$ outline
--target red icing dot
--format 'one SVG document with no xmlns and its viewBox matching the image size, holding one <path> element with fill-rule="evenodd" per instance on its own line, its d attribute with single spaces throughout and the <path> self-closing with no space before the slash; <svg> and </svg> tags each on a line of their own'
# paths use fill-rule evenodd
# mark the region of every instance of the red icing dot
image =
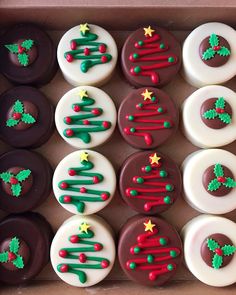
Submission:
<svg viewBox="0 0 236 295">
<path fill-rule="evenodd" d="M 89 48 L 84 48 L 84 53 L 87 57 L 90 53 L 90 52 Z"/>
<path fill-rule="evenodd" d="M 83 120 L 83 124 L 85 125 L 89 125 L 90 124 L 89 120 Z"/>
<path fill-rule="evenodd" d="M 16 120 L 22 119 L 20 118 L 22 117 L 21 113 L 13 113 L 12 118 Z"/>
<path fill-rule="evenodd" d="M 67 257 L 68 252 L 65 250 L 60 250 L 59 252 L 59 256 L 63 258 Z"/>
<path fill-rule="evenodd" d="M 221 46 L 215 46 L 212 48 L 216 51 L 220 50 L 221 48 Z"/>
<path fill-rule="evenodd" d="M 75 176 L 76 175 L 76 171 L 74 169 L 70 169 L 68 172 L 69 175 L 71 176 Z"/>
<path fill-rule="evenodd" d="M 102 193 L 101 196 L 102 200 L 104 200 L 104 201 L 108 199 L 109 198 L 108 194 L 104 193 Z"/>
<path fill-rule="evenodd" d="M 88 190 L 84 187 L 81 187 L 80 190 L 81 193 L 86 193 L 87 191 Z"/>
<path fill-rule="evenodd" d="M 140 236 L 137 237 L 137 242 L 139 243 L 144 242 L 145 238 L 144 237 L 140 235 Z"/>
<path fill-rule="evenodd" d="M 218 248 L 215 250 L 215 253 L 220 256 L 224 255 L 223 254 L 223 253 L 222 249 Z"/>
<path fill-rule="evenodd" d="M 67 136 L 72 137 L 74 133 L 73 130 L 69 129 L 67 129 L 66 132 Z"/>
<path fill-rule="evenodd" d="M 25 49 L 19 44 L 18 47 L 18 53 L 22 54 L 23 53 Z"/>
<path fill-rule="evenodd" d="M 99 45 L 99 52 L 101 53 L 105 53 L 106 51 L 106 46 L 104 44 L 100 44 L 102 45 Z"/>
<path fill-rule="evenodd" d="M 69 62 L 72 62 L 74 58 L 73 57 L 71 54 L 67 54 L 66 56 L 66 60 Z"/>
<path fill-rule="evenodd" d="M 63 201 L 66 203 L 71 203 L 71 197 L 69 196 L 64 196 Z"/>
<path fill-rule="evenodd" d="M 101 244 L 94 244 L 94 250 L 96 251 L 100 251 L 102 248 Z"/>
<path fill-rule="evenodd" d="M 77 45 L 75 41 L 71 41 L 70 46 L 72 50 L 76 50 Z"/>
<path fill-rule="evenodd" d="M 70 238 L 70 242 L 73 243 L 78 243 L 79 241 L 79 237 L 75 235 L 72 235 Z"/>
<path fill-rule="evenodd" d="M 13 184 L 13 185 L 18 183 L 18 181 L 15 177 L 11 177 L 10 179 L 10 183 Z"/>
<path fill-rule="evenodd" d="M 106 63 L 108 60 L 107 56 L 102 56 L 101 58 L 101 62 L 104 63 Z"/>
<path fill-rule="evenodd" d="M 65 120 L 67 124 L 71 124 L 72 120 L 70 117 L 66 117 Z"/>
<path fill-rule="evenodd" d="M 11 261 L 15 260 L 16 259 L 16 255 L 14 253 L 10 252 L 8 254 L 8 260 Z"/>
<path fill-rule="evenodd" d="M 66 182 L 62 182 L 60 185 L 61 188 L 63 189 L 67 189 L 68 188 L 68 184 Z"/>
<path fill-rule="evenodd" d="M 148 134 L 144 136 L 145 141 L 148 146 L 150 146 L 152 143 L 152 137 Z"/>
<path fill-rule="evenodd" d="M 74 105 L 73 109 L 75 112 L 79 112 L 81 109 L 79 105 Z"/>
<path fill-rule="evenodd" d="M 151 271 L 149 274 L 149 280 L 154 281 L 156 278 L 155 273 L 154 275 Z"/>
<path fill-rule="evenodd" d="M 101 267 L 103 268 L 107 268 L 109 266 L 109 262 L 105 260 L 101 261 Z"/>
<path fill-rule="evenodd" d="M 218 177 L 217 180 L 222 183 L 226 182 L 226 178 L 224 177 Z"/>
<path fill-rule="evenodd" d="M 79 260 L 81 263 L 85 263 L 87 259 L 86 255 L 84 253 L 80 253 L 82 254 L 79 254 Z"/>
<path fill-rule="evenodd" d="M 99 178 L 96 176 L 94 176 L 93 179 L 93 183 L 95 184 L 99 183 Z"/>
<path fill-rule="evenodd" d="M 144 209 L 146 212 L 150 211 L 151 207 L 149 204 L 145 203 L 144 208 Z"/>
<path fill-rule="evenodd" d="M 219 113 L 224 113 L 226 111 L 224 109 L 220 108 L 216 108 L 216 112 Z"/>
<path fill-rule="evenodd" d="M 104 128 L 108 129 L 110 125 L 109 122 L 105 121 L 102 123 L 102 124 Z"/>
<path fill-rule="evenodd" d="M 133 245 L 130 249 L 130 253 L 132 254 L 135 254 Z"/>
<path fill-rule="evenodd" d="M 98 115 L 100 114 L 100 110 L 98 109 L 93 109 L 91 112 L 93 113 L 91 114 Z"/>
<path fill-rule="evenodd" d="M 61 265 L 60 270 L 60 271 L 64 273 L 68 272 L 68 266 L 66 265 Z"/>
</svg>

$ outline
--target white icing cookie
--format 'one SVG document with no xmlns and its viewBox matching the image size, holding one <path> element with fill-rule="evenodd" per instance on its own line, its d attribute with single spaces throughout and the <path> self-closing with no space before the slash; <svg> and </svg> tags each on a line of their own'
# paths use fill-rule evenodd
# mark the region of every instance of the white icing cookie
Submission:
<svg viewBox="0 0 236 295">
<path fill-rule="evenodd" d="M 74 216 L 65 221 L 56 233 L 51 246 L 51 262 L 54 270 L 61 279 L 72 286 L 81 287 L 88 287 L 96 284 L 103 280 L 108 275 L 112 268 L 115 260 L 116 253 L 113 232 L 109 225 L 100 217 L 94 215 L 90 216 Z"/>
<path fill-rule="evenodd" d="M 57 51 L 57 56 L 58 62 L 65 79 L 74 86 L 85 85 L 101 86 L 107 82 L 111 77 L 116 65 L 118 54 L 116 43 L 111 35 L 104 29 L 96 25 L 88 24 L 87 23 L 76 26 L 72 28 L 64 34 L 59 43 Z"/>
<path fill-rule="evenodd" d="M 102 90 L 91 86 L 83 86 L 74 88 L 67 92 L 60 100 L 56 108 L 55 115 L 55 121 L 58 132 L 64 140 L 76 148 L 92 148 L 102 144 L 108 140 L 112 134 L 115 128 L 117 119 L 117 114 L 115 106 L 111 98 Z"/>
<path fill-rule="evenodd" d="M 236 156 L 233 154 L 227 151 L 219 149 L 209 149 L 207 150 L 200 150 L 189 155 L 184 161 L 182 165 L 183 177 L 183 183 L 184 197 L 191 207 L 203 213 L 220 214 L 224 214 L 233 210 L 236 209 L 236 200 L 235 196 L 236 192 Z"/>
<path fill-rule="evenodd" d="M 235 233 L 236 229 L 236 224 L 230 220 L 222 217 L 207 215 L 201 215 L 190 220 L 183 228 L 181 235 L 182 235 L 184 246 L 184 255 L 186 264 L 191 273 L 201 281 L 206 284 L 217 287 L 221 287 L 230 285 L 236 282 L 236 257 L 235 253 L 236 247 L 236 237 Z"/>
<path fill-rule="evenodd" d="M 54 194 L 59 203 L 67 210 L 74 214 L 86 215 L 95 213 L 101 210 L 110 203 L 114 195 L 116 187 L 116 175 L 111 163 L 101 154 L 97 152 L 89 150 L 79 150 L 81 151 L 76 151 L 68 155 L 60 162 L 55 170 L 53 178 L 53 188 Z"/>
<path fill-rule="evenodd" d="M 182 109 L 182 116 L 183 132 L 188 139 L 190 141 L 195 145 L 202 148 L 217 147 L 223 146 L 233 142 L 236 138 L 236 93 L 228 88 L 222 86 L 212 85 L 210 86 L 206 86 L 197 90 L 188 97 L 183 104 Z"/>
</svg>

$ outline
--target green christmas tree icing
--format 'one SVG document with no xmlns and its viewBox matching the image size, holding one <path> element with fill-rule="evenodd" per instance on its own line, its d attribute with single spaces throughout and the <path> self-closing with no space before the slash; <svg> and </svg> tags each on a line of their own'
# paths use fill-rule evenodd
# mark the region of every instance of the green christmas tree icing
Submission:
<svg viewBox="0 0 236 295">
<path fill-rule="evenodd" d="M 15 238 L 12 238 L 9 244 L 9 251 L 1 252 L 0 255 L 0 263 L 6 263 L 11 262 L 16 268 L 20 269 L 24 268 L 24 262 L 22 256 L 18 254 L 20 246 L 20 242 L 18 238 L 17 237 L 13 237 Z"/>
<path fill-rule="evenodd" d="M 217 54 L 221 56 L 228 56 L 232 53 L 230 51 L 227 47 L 223 46 L 220 46 L 219 37 L 215 34 L 211 34 L 209 38 L 209 43 L 210 47 L 206 49 L 204 53 L 202 55 L 202 59 L 204 60 L 208 60 L 214 58 L 215 55 Z"/>
<path fill-rule="evenodd" d="M 229 256 L 234 254 L 236 250 L 236 247 L 232 245 L 224 245 L 222 248 L 218 243 L 218 242 L 213 239 L 207 239 L 207 246 L 212 253 L 213 251 L 214 255 L 212 261 L 212 266 L 214 269 L 218 269 L 222 266 L 223 262 L 223 257 L 225 256 Z"/>
<path fill-rule="evenodd" d="M 15 176 L 13 173 L 6 171 L 8 172 L 4 172 L 0 173 L 0 179 L 5 183 L 9 184 L 11 187 L 12 195 L 16 197 L 19 197 L 21 194 L 22 188 L 22 184 L 31 174 L 31 170 L 27 169 L 26 170 L 22 170 L 18 173 Z"/>
<path fill-rule="evenodd" d="M 208 190 L 211 191 L 215 191 L 219 189 L 222 185 L 226 187 L 227 188 L 235 188 L 236 186 L 236 181 L 230 177 L 225 177 L 224 175 L 224 171 L 222 165 L 217 163 L 217 164 L 214 165 L 214 172 L 215 178 L 211 180 L 209 184 L 208 185 Z"/>
<path fill-rule="evenodd" d="M 20 44 L 9 44 L 4 46 L 13 54 L 17 54 L 18 60 L 21 66 L 27 67 L 29 64 L 29 58 L 28 51 L 31 50 L 31 49 L 34 44 L 34 40 L 30 39 L 26 39 Z"/>
</svg>

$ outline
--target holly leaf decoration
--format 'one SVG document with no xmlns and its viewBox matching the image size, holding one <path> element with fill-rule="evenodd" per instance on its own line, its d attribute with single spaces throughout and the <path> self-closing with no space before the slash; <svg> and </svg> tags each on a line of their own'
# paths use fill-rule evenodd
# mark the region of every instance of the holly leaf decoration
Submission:
<svg viewBox="0 0 236 295">
<path fill-rule="evenodd" d="M 12 118 L 9 118 L 6 122 L 6 126 L 8 127 L 12 127 L 16 126 L 19 122 L 19 120 L 16 120 Z"/>
<path fill-rule="evenodd" d="M 2 182 L 9 183 L 10 182 L 10 178 L 13 177 L 13 173 L 12 175 L 10 172 L 4 172 L 0 174 L 0 178 L 4 181 Z"/>
<path fill-rule="evenodd" d="M 11 53 L 16 54 L 18 53 L 18 44 L 7 44 L 9 45 L 5 45 L 5 46 Z"/>
<path fill-rule="evenodd" d="M 208 246 L 209 250 L 214 251 L 218 248 L 220 248 L 220 245 L 213 239 L 207 239 L 207 248 Z"/>
<path fill-rule="evenodd" d="M 11 185 L 11 189 L 13 196 L 18 197 L 19 197 L 22 189 L 20 183 L 15 184 Z"/>
<path fill-rule="evenodd" d="M 27 179 L 31 174 L 31 170 L 27 169 L 25 170 L 23 170 L 19 172 L 16 176 L 16 179 L 21 182 Z"/>
<path fill-rule="evenodd" d="M 224 186 L 228 188 L 232 188 L 236 187 L 236 182 L 234 181 L 235 180 L 229 177 L 227 177 L 226 180 L 227 181 L 223 183 Z"/>
<path fill-rule="evenodd" d="M 28 40 L 24 40 L 21 44 L 22 47 L 28 50 L 30 50 L 32 47 L 34 43 L 35 42 L 31 39 L 26 39 Z"/>
<path fill-rule="evenodd" d="M 218 255 L 219 254 L 216 254 L 213 256 L 212 265 L 214 269 L 219 269 L 221 266 L 223 262 L 223 257 Z"/>
<path fill-rule="evenodd" d="M 222 114 L 218 114 L 218 116 L 222 122 L 224 122 L 226 124 L 230 124 L 232 120 L 230 115 L 227 113 L 220 113 Z"/>
<path fill-rule="evenodd" d="M 223 166 L 222 168 L 221 164 L 215 164 L 214 169 L 214 173 L 216 177 L 220 177 L 224 176 Z"/>
<path fill-rule="evenodd" d="M 225 256 L 229 256 L 235 253 L 236 249 L 236 247 L 231 245 L 225 245 L 221 248 L 223 252 L 223 253 Z"/>
<path fill-rule="evenodd" d="M 0 263 L 4 263 L 8 262 L 8 251 L 0 253 Z"/>
<path fill-rule="evenodd" d="M 208 60 L 214 57 L 216 53 L 213 48 L 212 49 L 211 47 L 207 49 L 202 55 L 202 59 L 207 60 Z"/>
<path fill-rule="evenodd" d="M 16 100 L 16 101 L 13 106 L 13 110 L 14 112 L 23 114 L 24 110 L 24 106 L 22 102 L 20 100 Z"/>
<path fill-rule="evenodd" d="M 225 101 L 223 97 L 219 97 L 216 101 L 215 103 L 215 107 L 218 108 L 224 109 L 225 107 Z"/>
<path fill-rule="evenodd" d="M 217 113 L 215 109 L 211 109 L 207 111 L 203 114 L 203 117 L 206 119 L 213 119 L 217 117 Z"/>
<path fill-rule="evenodd" d="M 218 54 L 221 56 L 229 56 L 231 53 L 229 49 L 223 46 L 222 46 L 220 50 L 217 51 L 217 55 Z"/>
<path fill-rule="evenodd" d="M 219 183 L 217 179 L 213 179 L 208 185 L 208 189 L 209 191 L 213 191 L 217 190 L 220 186 L 221 185 L 220 182 Z"/>
<path fill-rule="evenodd" d="M 23 52 L 24 53 L 19 53 L 18 56 L 18 60 L 21 65 L 26 66 L 27 66 L 29 62 L 29 58 L 27 53 Z"/>
<path fill-rule="evenodd" d="M 19 239 L 16 237 L 12 238 L 12 239 L 9 245 L 10 252 L 15 253 L 13 254 L 17 254 L 19 249 L 20 245 Z"/>
<path fill-rule="evenodd" d="M 22 116 L 21 120 L 25 123 L 28 124 L 32 124 L 36 122 L 35 118 L 33 116 L 28 113 L 24 113 Z"/>
<path fill-rule="evenodd" d="M 209 43 L 211 47 L 218 46 L 219 44 L 219 39 L 217 35 L 213 33 L 213 34 L 210 35 L 209 39 Z"/>
<path fill-rule="evenodd" d="M 19 255 L 17 255 L 17 258 L 12 262 L 14 266 L 15 266 L 20 269 L 24 268 L 24 263 L 23 258 Z"/>
</svg>

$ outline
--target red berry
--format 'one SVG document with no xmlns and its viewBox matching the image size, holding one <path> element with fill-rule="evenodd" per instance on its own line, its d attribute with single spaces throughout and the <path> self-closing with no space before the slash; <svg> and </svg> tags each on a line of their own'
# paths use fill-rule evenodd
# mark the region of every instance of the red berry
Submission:
<svg viewBox="0 0 236 295">
<path fill-rule="evenodd" d="M 222 183 L 226 182 L 226 178 L 224 177 L 217 177 L 217 180 Z"/>
<path fill-rule="evenodd" d="M 91 53 L 90 52 L 89 48 L 84 48 L 84 52 L 85 56 L 87 56 Z"/>
<path fill-rule="evenodd" d="M 108 267 L 109 266 L 109 262 L 107 260 L 103 260 L 102 262 L 101 260 L 101 266 L 103 269 Z"/>
<path fill-rule="evenodd" d="M 105 120 L 102 124 L 105 129 L 108 129 L 110 127 L 110 123 L 106 121 Z"/>
<path fill-rule="evenodd" d="M 106 201 L 109 197 L 107 193 L 102 193 L 101 196 L 102 200 Z"/>
<path fill-rule="evenodd" d="M 221 48 L 221 46 L 215 46 L 212 48 L 216 51 L 220 50 Z"/>
<path fill-rule="evenodd" d="M 18 53 L 22 54 L 23 53 L 25 49 L 20 45 L 18 45 Z"/>
<path fill-rule="evenodd" d="M 100 110 L 98 109 L 93 109 L 91 112 L 93 113 L 91 114 L 98 115 L 100 114 Z"/>
<path fill-rule="evenodd" d="M 85 263 L 87 258 L 85 254 L 84 253 L 80 253 L 82 254 L 79 254 L 79 260 L 81 263 Z"/>
<path fill-rule="evenodd" d="M 63 258 L 66 258 L 68 253 L 66 250 L 60 250 L 59 252 L 59 256 Z"/>
<path fill-rule="evenodd" d="M 89 120 L 83 120 L 83 124 L 85 125 L 89 125 L 90 124 Z"/>
<path fill-rule="evenodd" d="M 74 58 L 73 57 L 71 54 L 67 54 L 66 56 L 66 60 L 69 62 L 72 62 Z"/>
<path fill-rule="evenodd" d="M 93 183 L 95 184 L 99 183 L 99 178 L 96 176 L 94 176 L 93 179 Z"/>
<path fill-rule="evenodd" d="M 105 53 L 106 51 L 106 46 L 104 44 L 100 44 L 102 45 L 99 45 L 99 52 L 101 53 Z"/>
<path fill-rule="evenodd" d="M 72 137 L 74 133 L 73 130 L 69 129 L 66 130 L 66 134 L 68 137 Z"/>
<path fill-rule="evenodd" d="M 66 265 L 61 265 L 60 268 L 60 272 L 64 273 L 68 272 L 68 266 Z"/>
<path fill-rule="evenodd" d="M 81 193 L 86 193 L 86 191 L 87 191 L 85 187 L 81 187 L 80 190 Z"/>
<path fill-rule="evenodd" d="M 15 177 L 11 177 L 10 179 L 10 183 L 13 184 L 13 185 L 18 183 L 18 181 Z"/>
<path fill-rule="evenodd" d="M 76 171 L 74 169 L 70 169 L 68 172 L 69 175 L 71 176 L 75 176 L 76 175 Z"/>
<path fill-rule="evenodd" d="M 215 253 L 220 256 L 224 255 L 223 254 L 223 253 L 222 249 L 218 248 L 215 250 Z"/>
<path fill-rule="evenodd" d="M 17 120 L 21 119 L 22 116 L 21 113 L 13 113 L 13 116 L 12 114 L 13 119 Z"/>
<path fill-rule="evenodd" d="M 75 235 L 72 235 L 70 238 L 70 242 L 73 243 L 78 243 L 79 241 L 79 237 Z"/>
<path fill-rule="evenodd" d="M 102 245 L 100 244 L 94 244 L 94 250 L 96 251 L 100 251 L 102 249 Z"/>
<path fill-rule="evenodd" d="M 220 108 L 216 108 L 216 112 L 219 113 L 224 113 L 226 111 L 224 109 Z"/>
<path fill-rule="evenodd" d="M 62 182 L 60 185 L 60 188 L 65 189 L 69 188 L 68 187 L 68 184 L 66 182 Z"/>
<path fill-rule="evenodd" d="M 104 63 L 106 63 L 108 60 L 107 56 L 102 56 L 101 58 L 101 62 Z"/>
<path fill-rule="evenodd" d="M 72 120 L 70 117 L 66 117 L 65 120 L 67 124 L 71 124 Z"/>
<path fill-rule="evenodd" d="M 71 197 L 69 196 L 64 196 L 63 200 L 65 204 L 66 203 L 71 203 Z"/>
<path fill-rule="evenodd" d="M 14 253 L 10 252 L 8 254 L 8 259 L 10 262 L 16 259 L 16 255 Z"/>
<path fill-rule="evenodd" d="M 81 109 L 79 105 L 74 105 L 73 109 L 75 112 L 79 112 Z"/>
<path fill-rule="evenodd" d="M 75 40 L 71 41 L 70 46 L 72 50 L 76 50 L 77 45 L 75 41 L 73 41 Z"/>
</svg>

